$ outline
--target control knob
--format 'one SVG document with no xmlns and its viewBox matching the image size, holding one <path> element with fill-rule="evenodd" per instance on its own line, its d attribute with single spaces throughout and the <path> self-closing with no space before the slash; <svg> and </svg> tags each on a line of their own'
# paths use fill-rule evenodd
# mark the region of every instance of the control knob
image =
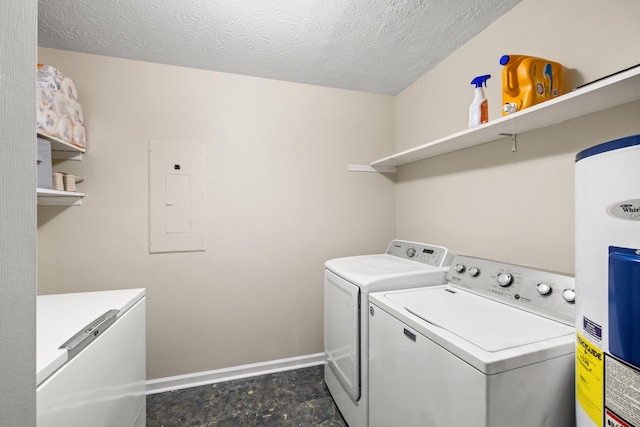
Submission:
<svg viewBox="0 0 640 427">
<path fill-rule="evenodd" d="M 457 273 L 463 273 L 466 269 L 466 267 L 462 264 L 456 264 L 454 268 Z"/>
<path fill-rule="evenodd" d="M 410 258 L 414 257 L 416 253 L 416 249 L 414 248 L 410 248 L 406 250 L 406 255 Z"/>
<path fill-rule="evenodd" d="M 506 272 L 502 272 L 498 274 L 497 279 L 498 284 L 502 287 L 507 287 L 511 285 L 513 281 L 513 277 L 510 273 Z"/>
<path fill-rule="evenodd" d="M 550 294 L 552 289 L 550 285 L 547 283 L 542 282 L 537 285 L 537 290 L 540 295 L 548 295 Z"/>
<path fill-rule="evenodd" d="M 475 277 L 479 275 L 480 274 L 480 270 L 476 267 L 470 267 L 468 271 L 470 276 Z"/>
<path fill-rule="evenodd" d="M 566 289 L 562 292 L 562 296 L 565 301 L 571 303 L 575 302 L 575 290 L 571 289 Z"/>
</svg>

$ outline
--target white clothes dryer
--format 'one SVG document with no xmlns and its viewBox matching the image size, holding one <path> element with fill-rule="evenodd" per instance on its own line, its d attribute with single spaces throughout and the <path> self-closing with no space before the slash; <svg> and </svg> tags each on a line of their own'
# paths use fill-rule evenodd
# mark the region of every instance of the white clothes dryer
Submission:
<svg viewBox="0 0 640 427">
<path fill-rule="evenodd" d="M 370 294 L 369 318 L 370 426 L 491 427 L 566 427 L 575 425 L 574 402 L 575 309 L 574 304 L 575 290 L 573 277 L 473 257 L 456 256 L 447 277 L 448 284 L 434 287 Z"/>
<path fill-rule="evenodd" d="M 368 427 L 368 421 L 368 296 L 369 292 L 413 288 L 446 283 L 446 276 L 452 257 L 446 248 L 422 243 L 398 240 L 394 240 L 390 244 L 385 254 L 378 254 L 337 258 L 326 262 L 324 276 L 324 349 L 326 360 L 324 375 L 326 384 L 339 410 L 350 427 Z"/>
</svg>

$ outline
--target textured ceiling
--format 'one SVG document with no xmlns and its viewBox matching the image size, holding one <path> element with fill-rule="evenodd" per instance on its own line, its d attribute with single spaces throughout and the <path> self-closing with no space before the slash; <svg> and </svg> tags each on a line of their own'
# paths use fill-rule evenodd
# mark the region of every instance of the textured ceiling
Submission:
<svg viewBox="0 0 640 427">
<path fill-rule="evenodd" d="M 411 84 L 455 50 L 522 0 L 77 0 L 39 0 L 38 45 L 45 47 L 282 80 L 394 95 Z"/>
</svg>

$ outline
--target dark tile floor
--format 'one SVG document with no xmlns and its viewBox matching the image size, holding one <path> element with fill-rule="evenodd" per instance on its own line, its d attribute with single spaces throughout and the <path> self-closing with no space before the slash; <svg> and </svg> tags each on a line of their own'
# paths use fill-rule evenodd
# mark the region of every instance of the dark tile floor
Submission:
<svg viewBox="0 0 640 427">
<path fill-rule="evenodd" d="M 152 395 L 147 396 L 147 427 L 179 427 L 186 426 L 211 427 L 298 426 L 347 427 L 324 384 L 323 365 L 318 366 L 265 375 Z"/>
</svg>

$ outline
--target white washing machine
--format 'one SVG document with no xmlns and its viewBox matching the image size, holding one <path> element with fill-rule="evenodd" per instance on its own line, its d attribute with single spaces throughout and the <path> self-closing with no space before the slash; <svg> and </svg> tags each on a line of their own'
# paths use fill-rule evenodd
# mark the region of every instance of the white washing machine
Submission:
<svg viewBox="0 0 640 427">
<path fill-rule="evenodd" d="M 347 257 L 330 260 L 325 263 L 324 284 L 324 347 L 326 362 L 324 373 L 326 384 L 339 410 L 350 427 L 368 427 L 368 296 L 369 292 L 412 288 L 445 283 L 447 271 L 452 257 L 446 248 L 427 244 L 397 240 L 393 240 L 384 254 L 379 254 Z"/>
<path fill-rule="evenodd" d="M 574 305 L 575 291 L 573 277 L 467 256 L 457 256 L 453 261 L 446 285 L 410 290 L 377 293 L 370 295 L 369 317 L 370 426 L 486 427 L 569 427 L 575 425 L 574 402 L 575 309 Z"/>
</svg>

